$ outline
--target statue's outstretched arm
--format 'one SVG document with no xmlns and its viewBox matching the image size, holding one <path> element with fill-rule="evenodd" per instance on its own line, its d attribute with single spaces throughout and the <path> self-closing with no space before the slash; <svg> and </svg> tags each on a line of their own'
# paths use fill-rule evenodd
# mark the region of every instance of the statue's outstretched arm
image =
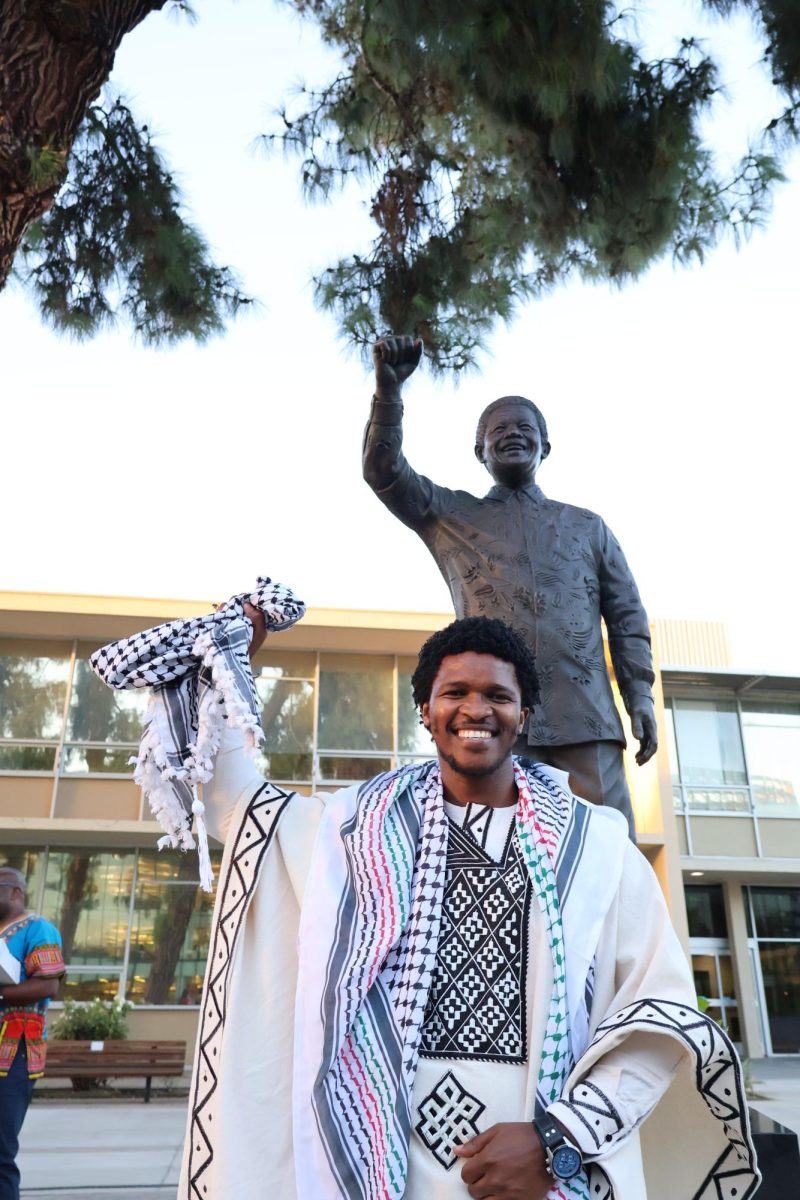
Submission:
<svg viewBox="0 0 800 1200">
<path fill-rule="evenodd" d="M 418 366 L 422 353 L 422 341 L 409 337 L 387 337 L 375 343 L 373 350 L 376 378 L 376 386 L 369 420 L 365 430 L 362 453 L 363 478 L 384 504 L 403 522 L 416 531 L 420 530 L 431 516 L 437 489 L 431 481 L 415 472 L 405 457 L 402 446 L 402 385 Z"/>
</svg>

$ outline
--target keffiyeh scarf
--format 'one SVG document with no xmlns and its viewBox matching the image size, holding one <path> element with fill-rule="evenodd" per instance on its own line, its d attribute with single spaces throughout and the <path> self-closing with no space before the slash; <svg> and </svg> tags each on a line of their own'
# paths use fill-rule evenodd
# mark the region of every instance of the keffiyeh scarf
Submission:
<svg viewBox="0 0 800 1200">
<path fill-rule="evenodd" d="M 115 689 L 151 688 L 150 706 L 135 763 L 134 780 L 141 786 L 154 815 L 166 833 L 158 844 L 186 850 L 196 847 L 191 831 L 193 815 L 197 834 L 201 887 L 210 892 L 213 881 L 201 800 L 197 796 L 197 784 L 211 778 L 224 720 L 244 731 L 247 749 L 254 754 L 263 736 L 260 721 L 260 704 L 250 667 L 248 650 L 253 628 L 243 609 L 246 600 L 265 614 L 268 631 L 287 629 L 302 618 L 306 607 L 287 587 L 260 576 L 255 591 L 237 595 L 216 611 L 206 616 L 169 622 L 102 647 L 90 656 L 91 667 L 104 683 Z"/>
</svg>

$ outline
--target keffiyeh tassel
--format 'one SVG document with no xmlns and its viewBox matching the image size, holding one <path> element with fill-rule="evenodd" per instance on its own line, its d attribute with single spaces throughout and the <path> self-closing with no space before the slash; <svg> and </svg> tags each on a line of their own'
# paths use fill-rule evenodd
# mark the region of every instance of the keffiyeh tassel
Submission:
<svg viewBox="0 0 800 1200">
<path fill-rule="evenodd" d="M 246 749 L 255 755 L 263 736 L 260 721 L 260 704 L 248 659 L 252 626 L 244 611 L 245 600 L 264 612 L 268 631 L 288 628 L 302 618 L 306 607 L 285 587 L 260 576 L 256 591 L 235 596 L 223 607 L 205 617 L 170 622 L 99 649 L 90 658 L 92 668 L 104 682 L 115 689 L 151 687 L 151 701 L 135 764 L 134 779 L 142 788 L 156 819 L 165 831 L 157 846 L 188 850 L 196 848 L 191 826 L 194 817 L 202 888 L 210 892 L 213 882 L 203 805 L 196 786 L 212 777 L 224 721 L 244 732 Z"/>
</svg>

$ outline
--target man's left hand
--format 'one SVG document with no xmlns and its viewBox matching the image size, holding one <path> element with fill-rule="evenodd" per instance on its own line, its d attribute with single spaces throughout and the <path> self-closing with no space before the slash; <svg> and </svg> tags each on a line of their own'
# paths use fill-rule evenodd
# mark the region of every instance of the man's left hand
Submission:
<svg viewBox="0 0 800 1200">
<path fill-rule="evenodd" d="M 639 743 L 639 749 L 635 756 L 636 763 L 640 766 L 647 762 L 655 754 L 658 745 L 657 726 L 653 699 L 646 696 L 635 696 L 630 703 L 629 713 L 631 720 L 632 733 Z"/>
<path fill-rule="evenodd" d="M 254 629 L 249 647 L 249 658 L 253 658 L 263 644 L 267 636 L 266 619 L 265 614 L 248 601 L 244 601 L 243 605 L 245 614 L 251 622 Z"/>
<path fill-rule="evenodd" d="M 530 1122 L 497 1123 L 454 1151 L 464 1162 L 461 1175 L 472 1200 L 544 1200 L 555 1183 L 545 1168 L 544 1150 L 538 1135 Z"/>
</svg>

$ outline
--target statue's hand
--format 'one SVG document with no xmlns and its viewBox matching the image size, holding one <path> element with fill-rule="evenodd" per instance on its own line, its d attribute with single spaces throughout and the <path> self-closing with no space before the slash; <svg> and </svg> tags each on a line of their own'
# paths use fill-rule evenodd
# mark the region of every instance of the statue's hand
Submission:
<svg viewBox="0 0 800 1200">
<path fill-rule="evenodd" d="M 396 391 L 418 366 L 423 350 L 422 339 L 415 339 L 411 336 L 387 336 L 374 343 L 372 353 L 376 376 L 376 389 L 378 393 Z"/>
<path fill-rule="evenodd" d="M 629 710 L 633 735 L 639 741 L 639 749 L 635 756 L 636 763 L 640 766 L 647 762 L 655 754 L 658 745 L 657 726 L 653 699 L 647 696 L 636 696 L 631 700 Z"/>
</svg>

